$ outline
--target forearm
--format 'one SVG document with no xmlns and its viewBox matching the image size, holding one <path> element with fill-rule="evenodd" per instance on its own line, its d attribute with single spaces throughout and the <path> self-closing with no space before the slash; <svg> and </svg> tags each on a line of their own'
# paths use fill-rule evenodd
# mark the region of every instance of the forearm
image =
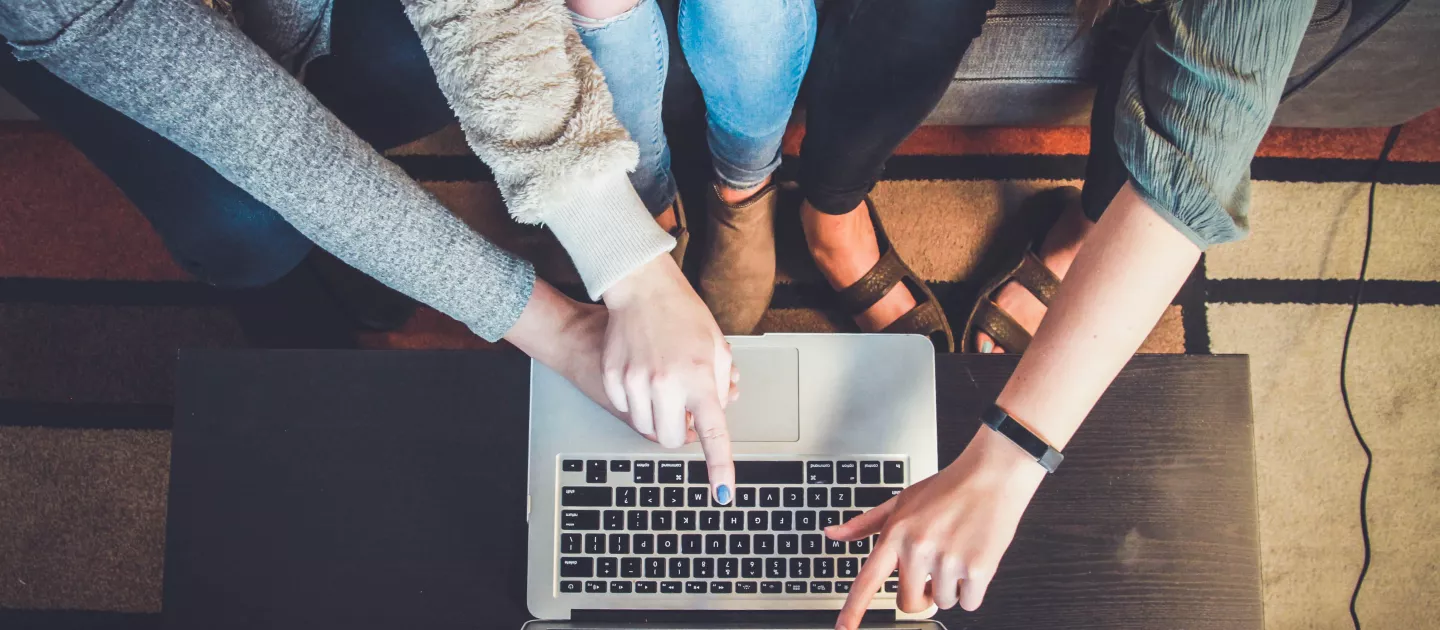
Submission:
<svg viewBox="0 0 1440 630">
<path fill-rule="evenodd" d="M 1126 184 L 1112 201 L 1081 250 L 1065 278 L 1060 291 L 1016 369 L 996 403 L 1058 449 L 1063 449 L 1106 388 L 1149 334 L 1198 260 L 1200 249 L 1154 211 Z"/>
</svg>

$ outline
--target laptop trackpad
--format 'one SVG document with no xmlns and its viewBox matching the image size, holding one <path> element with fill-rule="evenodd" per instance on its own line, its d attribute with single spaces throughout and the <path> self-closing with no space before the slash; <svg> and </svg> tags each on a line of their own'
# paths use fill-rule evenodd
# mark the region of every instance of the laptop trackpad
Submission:
<svg viewBox="0 0 1440 630">
<path fill-rule="evenodd" d="M 798 349 L 788 348 L 735 346 L 733 350 L 733 359 L 741 374 L 739 385 L 740 398 L 728 407 L 726 413 L 733 442 L 798 442 Z"/>
</svg>

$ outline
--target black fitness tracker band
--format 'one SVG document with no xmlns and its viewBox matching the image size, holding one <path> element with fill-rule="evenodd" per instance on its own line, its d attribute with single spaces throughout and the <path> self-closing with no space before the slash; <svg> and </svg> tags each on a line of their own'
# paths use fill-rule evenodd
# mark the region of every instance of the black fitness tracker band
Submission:
<svg viewBox="0 0 1440 630">
<path fill-rule="evenodd" d="M 1011 416 L 997 405 L 992 405 L 981 415 L 982 423 L 1008 439 L 1030 455 L 1049 473 L 1054 473 L 1063 460 L 1063 454 L 1055 449 Z"/>
</svg>

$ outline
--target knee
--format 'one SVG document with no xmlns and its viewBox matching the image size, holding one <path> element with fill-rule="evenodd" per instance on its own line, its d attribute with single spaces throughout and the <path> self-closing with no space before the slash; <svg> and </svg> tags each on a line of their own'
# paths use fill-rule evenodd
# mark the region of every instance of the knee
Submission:
<svg viewBox="0 0 1440 630">
<path fill-rule="evenodd" d="M 267 207 L 253 200 L 232 199 L 220 202 L 203 212 L 186 212 L 190 219 L 166 225 L 161 234 L 167 248 L 180 266 L 200 280 L 212 285 L 230 288 L 247 288 L 267 285 L 288 274 L 307 256 L 314 245 L 282 218 Z"/>
<path fill-rule="evenodd" d="M 680 41 L 695 78 L 700 85 L 712 117 L 733 133 L 749 137 L 762 137 L 783 131 L 810 59 L 815 37 L 814 3 L 810 0 L 776 2 L 772 1 L 726 0 L 721 2 L 686 2 L 681 5 Z"/>
</svg>

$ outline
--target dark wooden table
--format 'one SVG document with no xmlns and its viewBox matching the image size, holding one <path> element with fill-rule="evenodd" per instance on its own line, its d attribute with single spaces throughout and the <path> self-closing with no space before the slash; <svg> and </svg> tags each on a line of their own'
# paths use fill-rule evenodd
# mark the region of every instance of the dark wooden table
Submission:
<svg viewBox="0 0 1440 630">
<path fill-rule="evenodd" d="M 519 355 L 482 352 L 201 351 L 181 354 L 173 444 L 163 618 L 169 628 L 517 628 L 529 617 L 523 600 L 528 365 Z M 1262 626 L 1248 366 L 1245 357 L 1143 356 L 1133 360 L 1071 443 L 1064 468 L 1040 488 L 980 612 L 946 611 L 937 616 L 950 628 L 1210 628 L 1230 630 Z M 941 462 L 954 458 L 977 426 L 976 414 L 997 393 L 1016 362 L 1012 357 L 951 355 L 938 359 Z"/>
</svg>

